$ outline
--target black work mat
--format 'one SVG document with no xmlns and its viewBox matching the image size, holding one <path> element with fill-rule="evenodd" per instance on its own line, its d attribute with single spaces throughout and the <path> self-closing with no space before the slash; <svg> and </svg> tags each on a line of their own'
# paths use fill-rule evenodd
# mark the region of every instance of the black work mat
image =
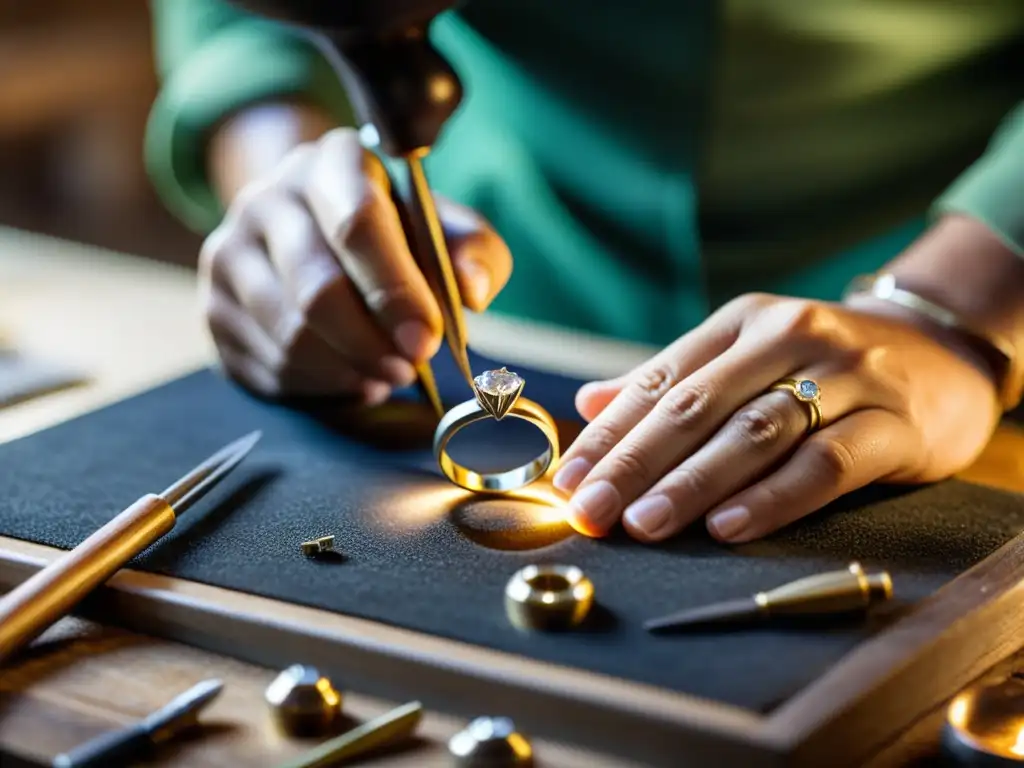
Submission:
<svg viewBox="0 0 1024 768">
<path fill-rule="evenodd" d="M 451 508 L 463 496 L 436 473 L 428 448 L 404 436 L 401 449 L 353 438 L 354 419 L 341 432 L 301 412 L 256 401 L 211 372 L 204 371 L 0 448 L 0 534 L 65 548 L 71 547 L 145 492 L 157 492 L 218 447 L 255 428 L 265 434 L 252 455 L 211 498 L 182 518 L 174 532 L 139 559 L 138 568 L 362 617 L 539 659 L 638 681 L 762 711 L 770 710 L 818 677 L 882 623 L 880 619 L 825 626 L 748 629 L 691 636 L 656 637 L 642 631 L 642 620 L 682 607 L 749 594 L 825 568 L 842 568 L 852 559 L 889 569 L 896 583 L 895 611 L 930 593 L 998 548 L 1024 528 L 1024 507 L 1019 496 L 954 481 L 916 490 L 870 489 L 767 540 L 731 549 L 717 545 L 699 529 L 664 547 L 642 546 L 617 535 L 602 541 L 566 534 L 565 528 L 491 529 L 511 506 L 498 501 Z M 561 635 L 531 635 L 512 630 L 503 612 L 502 593 L 506 580 L 519 566 L 540 560 L 577 563 L 594 579 L 600 605 L 587 629 Z M 527 445 L 533 436 L 504 421 L 475 431 L 461 447 L 500 463 Z M 527 393 L 558 416 L 570 417 L 576 382 L 527 372 Z M 323 563 L 300 554 L 299 541 L 330 532 L 344 557 Z M 376 412 L 374 435 L 389 434 L 410 423 L 409 406 L 398 403 Z M 437 371 L 447 391 L 462 395 L 449 365 Z"/>
</svg>

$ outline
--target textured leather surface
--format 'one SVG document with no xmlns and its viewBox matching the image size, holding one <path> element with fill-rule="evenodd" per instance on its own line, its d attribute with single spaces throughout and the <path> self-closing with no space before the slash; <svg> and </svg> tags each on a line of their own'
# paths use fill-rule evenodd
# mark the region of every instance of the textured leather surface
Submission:
<svg viewBox="0 0 1024 768">
<path fill-rule="evenodd" d="M 639 626 L 643 620 L 676 609 L 749 594 L 825 568 L 842 568 L 851 559 L 888 568 L 894 576 L 898 607 L 928 594 L 1024 529 L 1024 508 L 1018 495 L 952 482 L 915 490 L 870 489 L 765 541 L 727 550 L 697 531 L 661 548 L 644 547 L 619 536 L 595 542 L 556 526 L 522 528 L 523 503 L 470 501 L 436 474 L 429 450 L 429 422 L 417 429 L 419 407 L 400 401 L 373 414 L 375 444 L 353 436 L 363 429 L 357 418 L 316 407 L 319 417 L 252 399 L 207 370 L 44 432 L 0 447 L 0 532 L 4 535 L 69 548 L 145 492 L 158 492 L 208 454 L 251 429 L 263 429 L 264 437 L 248 460 L 210 498 L 184 516 L 173 533 L 142 556 L 137 565 L 145 569 L 363 617 L 523 655 L 656 685 L 759 710 L 768 710 L 815 679 L 882 623 L 883 619 L 807 628 L 760 628 L 683 637 L 651 637 Z M 561 561 L 580 565 L 594 580 L 600 605 L 589 628 L 569 634 L 532 636 L 512 630 L 504 615 L 501 590 L 518 567 L 534 561 Z M 529 448 L 533 434 L 505 422 L 469 433 L 462 447 L 468 455 L 502 461 Z M 571 417 L 575 382 L 527 372 L 527 393 L 558 416 Z M 327 563 L 308 559 L 299 552 L 299 541 L 332 532 L 344 557 Z M 437 370 L 447 392 L 461 400 L 464 392 L 447 363 Z"/>
</svg>

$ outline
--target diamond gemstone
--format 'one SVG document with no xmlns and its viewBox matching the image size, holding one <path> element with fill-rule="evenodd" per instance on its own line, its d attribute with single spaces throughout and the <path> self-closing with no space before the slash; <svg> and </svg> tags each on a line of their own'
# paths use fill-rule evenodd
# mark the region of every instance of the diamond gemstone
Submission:
<svg viewBox="0 0 1024 768">
<path fill-rule="evenodd" d="M 509 371 L 504 367 L 499 370 L 487 371 L 475 377 L 474 381 L 478 389 L 483 393 L 494 396 L 510 395 L 515 393 L 523 383 L 523 379 L 518 374 Z"/>
<path fill-rule="evenodd" d="M 798 391 L 801 396 L 808 399 L 813 399 L 818 395 L 819 389 L 816 383 L 810 380 L 801 380 L 798 385 Z"/>
</svg>

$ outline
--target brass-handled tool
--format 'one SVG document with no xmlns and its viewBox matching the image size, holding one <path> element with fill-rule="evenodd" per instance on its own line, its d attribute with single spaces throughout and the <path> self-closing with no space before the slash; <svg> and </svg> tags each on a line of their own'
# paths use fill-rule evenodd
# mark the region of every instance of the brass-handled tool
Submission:
<svg viewBox="0 0 1024 768">
<path fill-rule="evenodd" d="M 79 602 L 138 554 L 174 528 L 177 516 L 188 510 L 239 464 L 261 437 L 258 431 L 229 444 L 158 495 L 147 494 L 88 537 L 80 544 L 0 598 L 0 661 L 6 659 L 74 608 Z"/>
<path fill-rule="evenodd" d="M 283 764 L 279 768 L 320 768 L 344 765 L 350 760 L 374 749 L 395 743 L 400 739 L 408 737 L 414 732 L 422 717 L 422 705 L 418 701 L 413 701 L 396 708 L 345 733 L 323 743 L 296 759 Z"/>
<path fill-rule="evenodd" d="M 653 632 L 755 621 L 770 617 L 815 616 L 865 610 L 875 603 L 887 600 L 892 596 L 892 581 L 888 572 L 866 573 L 859 563 L 853 562 L 844 570 L 827 572 L 803 578 L 751 597 L 727 601 L 678 612 L 645 622 L 644 629 Z"/>
<path fill-rule="evenodd" d="M 54 758 L 52 768 L 113 768 L 135 764 L 145 759 L 155 747 L 174 738 L 178 734 L 196 724 L 199 713 L 219 695 L 223 687 L 221 681 L 213 679 L 201 682 L 175 698 L 163 707 L 132 726 L 104 734 Z"/>
</svg>

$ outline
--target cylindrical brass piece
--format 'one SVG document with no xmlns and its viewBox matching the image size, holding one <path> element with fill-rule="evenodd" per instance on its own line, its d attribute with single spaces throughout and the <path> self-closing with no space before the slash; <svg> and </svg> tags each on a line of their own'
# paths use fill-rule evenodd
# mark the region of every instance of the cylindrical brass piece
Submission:
<svg viewBox="0 0 1024 768">
<path fill-rule="evenodd" d="M 514 723 L 510 719 L 502 717 L 477 717 L 466 728 L 453 736 L 449 742 L 449 751 L 454 759 L 454 765 L 460 768 L 525 768 L 533 765 L 533 751 L 529 740 L 516 730 Z"/>
<path fill-rule="evenodd" d="M 832 613 L 865 609 L 876 603 L 890 599 L 893 591 L 891 576 L 885 571 L 867 574 L 858 562 L 852 562 L 846 570 L 823 573 L 800 579 L 767 592 L 758 593 L 754 598 L 762 609 L 773 615 L 808 614 Z"/>
<path fill-rule="evenodd" d="M 287 733 L 293 735 L 321 735 L 331 727 L 340 713 L 342 704 L 342 695 L 335 689 L 330 680 L 313 667 L 297 664 L 286 669 L 277 676 L 266 689 L 265 698 L 278 725 Z"/>
<path fill-rule="evenodd" d="M 574 627 L 584 620 L 592 607 L 594 595 L 594 587 L 590 579 L 577 566 L 561 565 L 528 565 L 515 573 L 505 587 L 505 607 L 509 619 L 517 628 L 539 630 L 556 630 Z"/>
</svg>

